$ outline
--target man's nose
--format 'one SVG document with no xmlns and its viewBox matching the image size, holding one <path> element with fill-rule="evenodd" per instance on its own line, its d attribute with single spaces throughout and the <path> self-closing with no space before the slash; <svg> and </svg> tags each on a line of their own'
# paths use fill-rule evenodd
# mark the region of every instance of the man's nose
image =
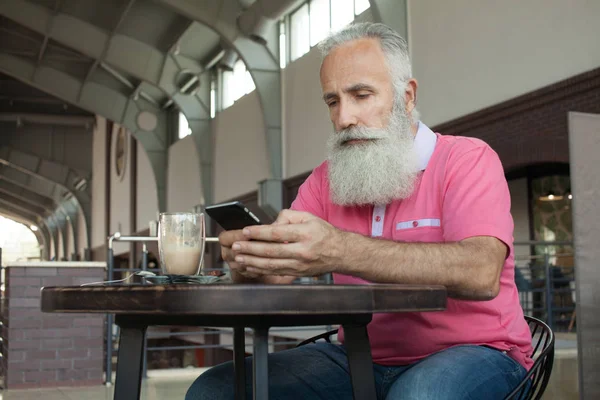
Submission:
<svg viewBox="0 0 600 400">
<path fill-rule="evenodd" d="M 348 102 L 339 102 L 337 116 L 335 123 L 338 131 L 357 125 L 358 121 L 357 115 L 357 111 L 353 105 Z"/>
</svg>

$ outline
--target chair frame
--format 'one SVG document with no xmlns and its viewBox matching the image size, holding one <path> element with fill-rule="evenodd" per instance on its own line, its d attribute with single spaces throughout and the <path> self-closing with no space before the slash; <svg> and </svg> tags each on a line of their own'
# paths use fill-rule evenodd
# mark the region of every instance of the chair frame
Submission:
<svg viewBox="0 0 600 400">
<path fill-rule="evenodd" d="M 533 365 L 517 387 L 510 393 L 509 393 L 505 399 L 529 399 L 540 400 L 548 384 L 552 369 L 554 360 L 555 344 L 555 337 L 551 328 L 544 322 L 536 318 L 529 316 L 525 316 L 525 320 L 527 321 L 532 333 L 532 339 L 539 332 L 540 336 L 534 346 L 532 357 L 536 355 L 539 349 L 540 353 L 536 358 Z"/>
<path fill-rule="evenodd" d="M 505 400 L 527 400 L 531 399 L 536 400 L 540 399 L 546 388 L 550 377 L 554 359 L 554 353 L 555 337 L 553 332 L 547 324 L 537 318 L 525 316 L 533 338 L 539 333 L 540 336 L 534 346 L 532 356 L 541 351 L 535 360 L 533 365 L 519 384 L 515 389 L 505 397 Z M 321 339 L 331 344 L 331 337 L 339 331 L 335 329 L 310 338 L 303 341 L 296 346 L 297 347 L 316 342 Z"/>
</svg>

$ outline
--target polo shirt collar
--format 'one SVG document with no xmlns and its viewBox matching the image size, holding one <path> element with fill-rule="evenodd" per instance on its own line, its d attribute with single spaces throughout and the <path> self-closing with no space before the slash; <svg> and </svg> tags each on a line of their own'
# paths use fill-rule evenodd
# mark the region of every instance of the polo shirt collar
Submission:
<svg viewBox="0 0 600 400">
<path fill-rule="evenodd" d="M 437 139 L 437 135 L 428 127 L 423 123 L 419 121 L 418 129 L 415 137 L 414 144 L 414 148 L 417 154 L 419 160 L 419 164 L 420 170 L 425 170 L 434 151 L 436 145 Z"/>
</svg>

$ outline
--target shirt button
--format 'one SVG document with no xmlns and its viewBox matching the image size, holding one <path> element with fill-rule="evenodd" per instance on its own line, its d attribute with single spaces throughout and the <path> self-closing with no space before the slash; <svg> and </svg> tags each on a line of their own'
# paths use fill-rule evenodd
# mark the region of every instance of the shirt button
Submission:
<svg viewBox="0 0 600 400">
<path fill-rule="evenodd" d="M 375 220 L 376 222 L 380 222 L 381 221 L 381 217 L 380 216 L 376 216 Z"/>
<path fill-rule="evenodd" d="M 413 221 L 412 225 L 414 226 L 412 227 L 417 227 L 419 225 L 418 222 L 419 221 Z"/>
</svg>

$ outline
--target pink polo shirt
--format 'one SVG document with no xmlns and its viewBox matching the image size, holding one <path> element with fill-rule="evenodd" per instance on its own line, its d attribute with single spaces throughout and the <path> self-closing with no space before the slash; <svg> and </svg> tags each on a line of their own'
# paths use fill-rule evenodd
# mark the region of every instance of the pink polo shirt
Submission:
<svg viewBox="0 0 600 400">
<path fill-rule="evenodd" d="M 402 242 L 454 242 L 475 236 L 493 236 L 504 242 L 510 249 L 501 274 L 499 295 L 490 301 L 465 301 L 448 298 L 446 311 L 417 313 L 375 314 L 368 328 L 374 362 L 384 365 L 404 365 L 412 363 L 446 348 L 463 344 L 487 345 L 504 351 L 528 370 L 531 366 L 531 334 L 523 315 L 514 278 L 513 222 L 510 212 L 510 196 L 500 160 L 495 152 L 483 141 L 472 138 L 435 134 L 421 122 L 414 142 L 423 168 L 411 197 L 384 206 L 344 207 L 333 204 L 330 200 L 326 162 L 317 167 L 302 185 L 291 208 L 308 212 L 327 221 L 341 230 Z M 370 282 L 350 276 L 334 274 L 335 284 L 366 284 Z M 344 335 L 342 330 L 338 338 L 343 342 Z M 403 268 L 401 264 L 388 268 Z"/>
</svg>

